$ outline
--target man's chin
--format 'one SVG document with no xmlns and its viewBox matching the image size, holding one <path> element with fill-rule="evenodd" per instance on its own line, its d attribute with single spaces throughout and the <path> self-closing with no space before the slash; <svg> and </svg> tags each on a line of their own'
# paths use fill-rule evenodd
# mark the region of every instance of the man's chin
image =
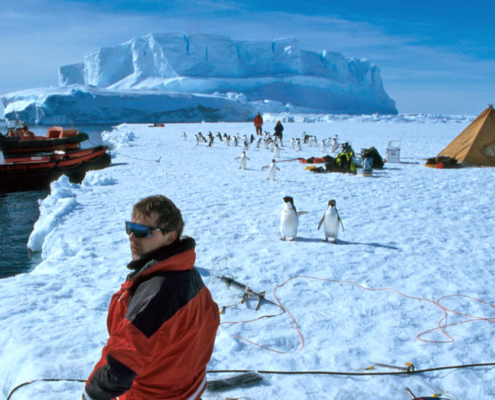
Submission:
<svg viewBox="0 0 495 400">
<path fill-rule="evenodd" d="M 139 260 L 142 256 L 142 254 L 141 253 L 133 252 L 131 250 L 131 257 L 133 261 L 135 261 Z"/>
</svg>

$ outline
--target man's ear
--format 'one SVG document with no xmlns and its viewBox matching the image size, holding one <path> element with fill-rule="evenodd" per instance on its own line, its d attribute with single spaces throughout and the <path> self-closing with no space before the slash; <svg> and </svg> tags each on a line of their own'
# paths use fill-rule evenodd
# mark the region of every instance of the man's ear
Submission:
<svg viewBox="0 0 495 400">
<path fill-rule="evenodd" d="M 175 231 L 171 231 L 166 234 L 166 241 L 165 245 L 168 245 L 174 243 L 177 238 L 177 232 Z"/>
</svg>

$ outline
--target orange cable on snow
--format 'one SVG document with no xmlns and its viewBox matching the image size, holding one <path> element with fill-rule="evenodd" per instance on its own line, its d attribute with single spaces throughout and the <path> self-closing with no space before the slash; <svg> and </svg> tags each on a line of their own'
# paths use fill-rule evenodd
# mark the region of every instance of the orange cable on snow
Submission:
<svg viewBox="0 0 495 400">
<path fill-rule="evenodd" d="M 388 291 L 393 292 L 401 296 L 409 299 L 428 302 L 436 306 L 442 310 L 443 314 L 436 327 L 420 333 L 416 337 L 417 340 L 429 343 L 436 343 L 440 344 L 451 343 L 455 341 L 445 330 L 444 328 L 465 323 L 482 321 L 491 322 L 495 322 L 495 317 L 491 318 L 483 317 L 462 313 L 446 307 L 440 304 L 440 301 L 450 297 L 463 297 L 494 308 L 495 306 L 489 303 L 473 297 L 465 295 L 459 295 L 455 294 L 443 296 L 436 300 L 429 299 L 407 295 L 391 288 L 367 288 L 353 281 L 328 279 L 308 276 L 296 276 L 288 279 L 274 288 L 272 293 L 278 304 L 290 317 L 301 340 L 301 345 L 298 351 L 301 351 L 304 347 L 304 338 L 300 331 L 297 321 L 287 308 L 281 302 L 277 296 L 276 291 L 290 281 L 297 279 L 308 279 L 317 280 L 335 283 L 349 284 L 357 286 L 364 290 L 373 291 Z M 431 340 L 423 339 L 422 336 L 439 329 L 443 335 L 447 337 L 447 340 Z M 448 316 L 449 311 L 450 313 L 470 318 L 463 321 L 447 324 L 441 324 Z M 235 337 L 246 341 L 252 344 L 267 350 L 282 354 L 287 354 L 284 352 L 271 349 L 248 340 L 235 334 Z M 249 321 L 243 321 L 237 323 L 245 323 L 252 322 L 260 318 Z M 225 322 L 225 324 L 233 324 L 237 322 Z"/>
</svg>

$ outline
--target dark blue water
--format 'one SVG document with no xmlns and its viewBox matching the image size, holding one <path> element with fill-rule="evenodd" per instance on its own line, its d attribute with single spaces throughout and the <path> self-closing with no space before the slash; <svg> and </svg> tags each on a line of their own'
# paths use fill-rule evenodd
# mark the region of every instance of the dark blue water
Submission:
<svg viewBox="0 0 495 400">
<path fill-rule="evenodd" d="M 22 273 L 28 272 L 35 268 L 41 261 L 41 253 L 31 253 L 26 246 L 35 223 L 39 217 L 39 201 L 49 195 L 49 191 L 32 191 L 4 192 L 0 187 L 0 279 Z M 102 145 L 101 133 L 105 130 L 111 130 L 112 125 L 87 125 L 83 126 L 76 126 L 80 131 L 88 134 L 90 139 L 80 145 L 85 148 Z M 43 136 L 47 133 L 48 126 L 30 126 L 29 129 L 37 135 Z M 0 132 L 5 133 L 5 123 L 0 121 Z M 63 127 L 69 127 L 65 123 Z"/>
</svg>

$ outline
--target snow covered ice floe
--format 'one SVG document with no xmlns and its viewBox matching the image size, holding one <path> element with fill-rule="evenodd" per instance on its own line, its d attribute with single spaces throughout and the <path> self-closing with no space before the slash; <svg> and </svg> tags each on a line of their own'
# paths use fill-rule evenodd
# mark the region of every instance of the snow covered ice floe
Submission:
<svg viewBox="0 0 495 400">
<path fill-rule="evenodd" d="M 443 335 L 437 327 L 447 308 L 447 325 L 468 319 L 454 312 L 494 319 L 494 308 L 471 298 L 493 304 L 495 292 L 491 268 L 495 261 L 492 243 L 495 220 L 493 168 L 437 170 L 424 167 L 424 159 L 438 153 L 470 122 L 438 123 L 419 121 L 378 123 L 335 121 L 331 123 L 285 123 L 284 142 L 276 182 L 268 181 L 262 167 L 273 159 L 270 150 L 252 148 L 246 152 L 251 161 L 245 171 L 238 168 L 240 149 L 215 141 L 212 147 L 195 146 L 192 138 L 198 133 L 255 134 L 253 123 L 166 124 L 165 128 L 149 128 L 147 124 L 120 126 L 104 136 L 118 144 L 112 152 L 114 167 L 90 172 L 82 185 L 71 185 L 63 178 L 52 184 L 51 194 L 40 203 L 41 214 L 32 235 L 44 259 L 32 272 L 0 280 L 0 398 L 6 398 L 12 387 L 39 378 L 88 378 L 107 338 L 105 319 L 110 298 L 126 277 L 130 251 L 124 225 L 136 200 L 158 192 L 171 198 L 182 211 L 186 224 L 184 233 L 197 239 L 196 265 L 220 307 L 236 305 L 225 310 L 209 369 L 358 372 L 376 363 L 402 366 L 410 361 L 417 369 L 494 361 L 494 323 L 484 320 L 445 327 L 453 342 Z M 419 397 L 443 392 L 445 398 L 495 398 L 495 372 L 489 368 L 475 368 L 406 376 L 351 377 L 306 375 L 287 376 L 263 374 L 263 383 L 219 393 L 205 392 L 204 400 L 225 398 L 322 399 L 348 398 L 407 399 L 406 386 Z M 337 135 L 357 149 L 373 146 L 384 156 L 388 141 L 401 138 L 401 162 L 373 172 L 373 179 L 344 174 L 312 174 L 292 158 L 319 156 L 319 148 L 303 147 L 300 153 L 287 146 L 291 137 L 300 137 L 303 131 L 319 140 Z M 79 398 L 83 384 L 37 382 L 19 389 L 11 400 L 35 398 L 58 400 Z M 279 225 L 284 196 L 292 196 L 299 209 L 310 212 L 301 219 L 296 242 L 279 241 Z M 297 322 L 301 337 L 288 313 L 243 323 L 263 316 L 280 314 L 280 309 L 266 302 L 256 311 L 256 299 L 238 305 L 241 293 L 219 281 L 217 275 L 231 276 L 276 303 L 276 297 Z M 318 225 L 330 198 L 336 199 L 345 228 L 336 245 L 326 243 Z M 401 296 L 395 292 L 365 290 L 389 288 L 416 299 Z M 375 371 L 389 370 L 375 365 Z M 188 140 L 181 139 L 185 130 Z"/>
</svg>

